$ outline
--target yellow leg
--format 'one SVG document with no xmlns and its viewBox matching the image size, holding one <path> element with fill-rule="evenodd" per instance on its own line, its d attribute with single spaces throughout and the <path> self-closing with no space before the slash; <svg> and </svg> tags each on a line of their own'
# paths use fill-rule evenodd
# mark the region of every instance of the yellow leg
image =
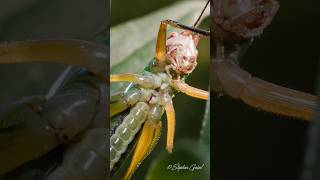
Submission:
<svg viewBox="0 0 320 180">
<path fill-rule="evenodd" d="M 109 117 L 111 117 L 125 110 L 129 107 L 126 101 L 123 98 L 119 99 L 119 100 L 115 102 L 111 102 L 110 105 L 110 109 L 109 107 L 110 113 Z"/>
<path fill-rule="evenodd" d="M 163 22 L 161 22 L 159 29 L 158 35 L 157 37 L 156 48 L 155 57 L 157 61 L 159 67 L 163 68 L 165 64 L 166 56 L 166 38 L 167 24 Z"/>
<path fill-rule="evenodd" d="M 200 99 L 207 100 L 209 96 L 209 93 L 206 91 L 192 87 L 193 86 L 190 86 L 184 82 L 180 81 L 172 81 L 172 85 L 175 89 L 184 93 L 188 95 L 189 96 Z"/>
<path fill-rule="evenodd" d="M 123 111 L 128 108 L 127 102 L 124 99 L 124 92 L 118 92 L 110 94 L 109 105 L 109 117 L 111 117 L 118 113 Z"/>
<path fill-rule="evenodd" d="M 213 59 L 212 70 L 215 77 L 213 83 L 218 85 L 219 90 L 232 97 L 241 100 L 248 105 L 265 111 L 286 116 L 307 120 L 312 120 L 317 106 L 317 97 L 313 95 L 280 86 L 254 77 L 240 67 L 230 59 L 224 59 L 220 57 L 219 60 Z M 220 53 L 221 55 L 222 53 L 223 48 L 221 48 Z M 216 54 L 218 54 L 219 50 Z"/>
<path fill-rule="evenodd" d="M 47 62 L 69 64 L 73 65 L 77 65 L 85 67 L 95 74 L 104 74 L 107 68 L 107 64 L 105 63 L 107 56 L 107 48 L 91 42 L 78 40 L 66 39 L 60 40 L 38 40 L 17 42 L 2 44 L 0 44 L 0 64 L 24 63 L 37 62 Z"/>
<path fill-rule="evenodd" d="M 277 114 L 298 118 L 306 120 L 312 120 L 314 117 L 317 105 L 317 97 L 313 95 L 287 88 L 270 83 L 257 78 L 252 78 L 246 85 L 240 98 L 242 100 L 247 104 L 253 107 L 270 112 Z"/>
<path fill-rule="evenodd" d="M 130 82 L 139 83 L 140 81 L 140 76 L 135 74 L 113 74 L 115 75 L 110 75 L 110 82 Z"/>
<path fill-rule="evenodd" d="M 161 132 L 161 121 L 157 124 L 153 124 L 152 122 L 146 121 L 143 127 L 142 132 L 137 143 L 137 145 L 134 153 L 133 158 L 127 171 L 124 177 L 124 180 L 128 180 L 137 168 L 139 165 L 152 150 L 157 143 L 159 139 Z"/>
<path fill-rule="evenodd" d="M 171 98 L 170 99 L 167 103 L 166 103 L 164 107 L 166 112 L 167 120 L 167 137 L 166 148 L 169 153 L 172 153 L 174 139 L 175 127 L 175 112 Z"/>
</svg>

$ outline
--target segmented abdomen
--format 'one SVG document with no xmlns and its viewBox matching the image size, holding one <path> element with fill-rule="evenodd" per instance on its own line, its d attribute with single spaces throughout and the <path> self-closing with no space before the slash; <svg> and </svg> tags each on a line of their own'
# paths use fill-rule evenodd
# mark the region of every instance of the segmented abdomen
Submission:
<svg viewBox="0 0 320 180">
<path fill-rule="evenodd" d="M 130 112 L 124 119 L 110 139 L 110 169 L 111 171 L 115 163 L 117 163 L 121 156 L 125 151 L 133 139 L 136 133 L 140 130 L 141 126 L 145 121 L 149 112 L 150 108 L 148 104 L 144 102 L 138 102 L 130 111 Z"/>
<path fill-rule="evenodd" d="M 46 178 L 46 180 L 86 180 L 91 179 L 100 180 L 105 179 L 106 175 L 105 169 L 107 168 L 107 156 L 105 152 L 107 151 L 107 145 L 105 142 L 105 137 L 107 136 L 107 132 L 105 128 L 93 128 L 88 131 L 80 142 L 76 144 L 72 144 L 67 150 L 64 155 L 63 162 L 61 166 L 57 168 L 51 173 Z"/>
</svg>

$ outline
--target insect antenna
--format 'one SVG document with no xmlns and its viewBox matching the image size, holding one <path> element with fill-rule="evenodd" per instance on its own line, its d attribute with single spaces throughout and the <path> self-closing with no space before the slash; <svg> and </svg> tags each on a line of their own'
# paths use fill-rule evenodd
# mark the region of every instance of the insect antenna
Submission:
<svg viewBox="0 0 320 180">
<path fill-rule="evenodd" d="M 206 4 L 201 13 L 193 25 L 193 27 L 196 27 L 198 24 L 202 16 L 208 5 L 210 1 L 211 0 L 207 0 Z"/>
</svg>

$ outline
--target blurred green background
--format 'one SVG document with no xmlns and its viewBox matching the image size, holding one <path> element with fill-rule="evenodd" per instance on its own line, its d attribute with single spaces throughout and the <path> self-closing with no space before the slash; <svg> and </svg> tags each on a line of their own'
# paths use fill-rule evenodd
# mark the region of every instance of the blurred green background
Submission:
<svg viewBox="0 0 320 180">
<path fill-rule="evenodd" d="M 176 126 L 175 141 L 176 143 L 182 140 L 187 139 L 197 141 L 199 140 L 201 126 L 205 108 L 205 101 L 195 99 L 182 94 L 178 94 L 174 99 L 174 104 L 176 112 Z M 129 21 L 138 17 L 144 16 L 154 11 L 164 7 L 169 6 L 177 2 L 176 0 L 151 1 L 145 0 L 117 0 L 111 2 L 111 14 L 110 18 L 111 28 L 123 22 Z M 188 77 L 187 82 L 192 86 L 207 90 L 209 83 L 209 65 L 210 61 L 209 42 L 209 38 L 203 38 L 198 46 L 199 50 L 199 58 L 198 65 L 195 71 Z M 162 153 L 165 153 L 166 123 L 164 120 L 163 131 L 159 143 L 151 154 L 141 165 L 135 173 L 132 179 L 143 179 L 153 160 Z M 204 29 L 209 29 L 209 17 L 202 22 L 201 27 Z M 121 175 L 114 177 L 114 179 L 119 179 Z M 188 157 L 184 158 L 188 160 Z"/>
<path fill-rule="evenodd" d="M 211 120 L 213 123 L 213 147 L 212 151 L 214 171 L 213 179 L 226 180 L 242 179 L 249 180 L 271 180 L 284 179 L 297 180 L 301 178 L 307 138 L 306 134 L 309 123 L 302 120 L 292 118 L 288 118 L 252 108 L 237 100 L 235 100 L 227 96 L 217 97 L 217 94 L 212 94 L 211 113 Z M 302 91 L 309 93 L 316 94 L 316 74 L 318 65 L 320 47 L 319 43 L 320 23 L 320 13 L 319 8 L 320 2 L 315 0 L 291 1 L 279 0 L 280 8 L 274 19 L 261 36 L 257 37 L 241 61 L 242 67 L 256 77 L 290 88 Z"/>
</svg>

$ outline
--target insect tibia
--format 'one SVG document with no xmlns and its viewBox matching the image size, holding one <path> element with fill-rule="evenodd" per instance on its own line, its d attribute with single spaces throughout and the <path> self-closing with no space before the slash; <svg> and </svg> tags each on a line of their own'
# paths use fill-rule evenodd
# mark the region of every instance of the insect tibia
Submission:
<svg viewBox="0 0 320 180">
<path fill-rule="evenodd" d="M 213 73 L 214 75 L 214 79 L 213 79 L 215 90 L 219 90 L 224 92 L 230 96 L 237 99 L 241 98 L 242 92 L 251 78 L 251 75 L 247 72 L 243 70 L 231 60 L 229 59 L 225 59 L 222 61 L 213 61 L 212 67 L 213 65 L 214 67 Z"/>
<path fill-rule="evenodd" d="M 257 78 L 251 78 L 242 94 L 241 99 L 247 104 L 253 107 L 277 114 L 293 117 L 300 118 L 300 119 L 309 120 L 313 118 L 317 103 L 317 97 L 310 94 L 305 93 L 290 89 L 267 82 Z"/>
<path fill-rule="evenodd" d="M 250 106 L 270 112 L 287 116 L 300 118 L 302 119 L 309 120 L 313 117 L 316 105 L 317 98 L 315 96 L 305 93 L 290 89 L 267 82 L 257 78 L 252 77 L 251 74 L 243 70 L 236 64 L 230 59 L 226 59 L 223 61 L 218 62 L 213 60 L 213 71 L 214 77 L 213 82 L 215 83 L 215 87 L 232 97 L 236 99 L 240 99 Z"/>
<path fill-rule="evenodd" d="M 23 41 L 12 43 L 7 43 L 3 45 L 0 45 L 0 63 L 3 64 L 21 63 L 36 62 L 42 62 L 59 63 L 82 66 L 98 76 L 106 77 L 107 71 L 107 66 L 106 61 L 108 49 L 104 46 L 93 43 L 88 41 L 67 39 L 62 39 L 60 40 L 37 40 Z"/>
</svg>

